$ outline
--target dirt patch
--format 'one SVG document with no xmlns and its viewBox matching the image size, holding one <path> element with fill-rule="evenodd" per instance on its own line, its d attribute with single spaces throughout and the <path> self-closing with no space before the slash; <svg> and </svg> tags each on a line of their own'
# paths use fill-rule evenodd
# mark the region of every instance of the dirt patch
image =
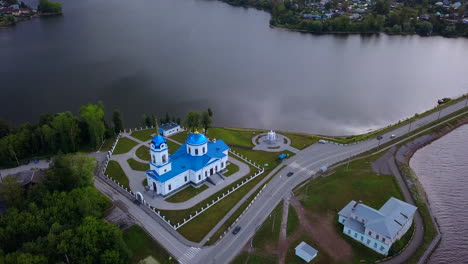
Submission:
<svg viewBox="0 0 468 264">
<path fill-rule="evenodd" d="M 310 234 L 312 238 L 320 247 L 323 250 L 336 261 L 350 261 L 353 256 L 353 252 L 351 246 L 338 234 L 336 232 L 333 225 L 334 218 L 332 214 L 323 215 L 308 213 L 302 206 L 297 198 L 293 197 L 291 200 L 291 204 L 295 209 L 299 218 L 301 229 L 306 233 Z"/>
</svg>

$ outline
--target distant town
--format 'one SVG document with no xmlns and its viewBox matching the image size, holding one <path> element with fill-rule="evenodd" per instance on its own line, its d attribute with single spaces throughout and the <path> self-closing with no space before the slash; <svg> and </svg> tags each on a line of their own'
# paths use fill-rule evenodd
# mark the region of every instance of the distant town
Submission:
<svg viewBox="0 0 468 264">
<path fill-rule="evenodd" d="M 62 8 L 60 3 L 52 1 L 44 0 L 39 1 L 37 9 L 31 7 L 27 5 L 23 2 L 20 3 L 16 0 L 0 0 L 0 27 L 10 26 L 20 21 L 28 20 L 33 17 L 49 15 L 58 15 L 62 13 Z"/>
<path fill-rule="evenodd" d="M 271 26 L 306 32 L 319 33 L 375 33 L 384 32 L 390 34 L 417 34 L 426 36 L 433 35 L 440 35 L 452 37 L 461 36 L 468 37 L 468 12 L 466 4 L 459 1 L 451 1 L 447 0 L 441 1 L 415 0 L 390 1 L 380 0 L 327 0 L 313 1 L 302 0 L 280 1 L 256 0 L 222 0 L 232 5 L 253 7 L 271 12 L 272 16 L 270 22 Z"/>
</svg>

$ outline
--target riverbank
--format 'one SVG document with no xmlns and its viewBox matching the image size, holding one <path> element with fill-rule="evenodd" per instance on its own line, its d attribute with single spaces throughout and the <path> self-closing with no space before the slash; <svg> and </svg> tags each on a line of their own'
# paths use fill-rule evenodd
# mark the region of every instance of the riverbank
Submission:
<svg viewBox="0 0 468 264">
<path fill-rule="evenodd" d="M 15 20 L 5 24 L 0 24 L 0 29 L 3 28 L 7 28 L 16 25 L 16 24 L 21 22 L 28 21 L 34 18 L 44 17 L 59 16 L 63 15 L 62 11 L 57 13 L 38 13 L 33 15 L 27 16 L 22 16 L 14 17 Z"/>
</svg>

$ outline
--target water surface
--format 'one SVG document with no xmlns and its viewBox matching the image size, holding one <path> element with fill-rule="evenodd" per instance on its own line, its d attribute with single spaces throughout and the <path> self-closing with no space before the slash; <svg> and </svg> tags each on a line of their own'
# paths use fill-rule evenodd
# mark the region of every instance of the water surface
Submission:
<svg viewBox="0 0 468 264">
<path fill-rule="evenodd" d="M 440 226 L 442 234 L 442 239 L 440 244 L 428 261 L 429 264 L 462 263 L 467 263 L 468 255 L 468 218 L 467 202 L 468 198 L 468 125 L 465 125 L 427 146 L 417 151 L 410 162 L 410 166 L 414 170 L 427 193 L 431 208 Z"/>
</svg>

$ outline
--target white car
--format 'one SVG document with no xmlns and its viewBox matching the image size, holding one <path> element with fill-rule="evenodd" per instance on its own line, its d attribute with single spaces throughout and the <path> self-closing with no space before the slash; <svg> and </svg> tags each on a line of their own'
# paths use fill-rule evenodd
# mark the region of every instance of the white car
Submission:
<svg viewBox="0 0 468 264">
<path fill-rule="evenodd" d="M 328 142 L 326 140 L 320 139 L 322 140 L 317 141 L 322 144 L 326 144 Z"/>
<path fill-rule="evenodd" d="M 390 137 L 391 138 L 395 138 L 396 137 L 393 133 Z"/>
</svg>

